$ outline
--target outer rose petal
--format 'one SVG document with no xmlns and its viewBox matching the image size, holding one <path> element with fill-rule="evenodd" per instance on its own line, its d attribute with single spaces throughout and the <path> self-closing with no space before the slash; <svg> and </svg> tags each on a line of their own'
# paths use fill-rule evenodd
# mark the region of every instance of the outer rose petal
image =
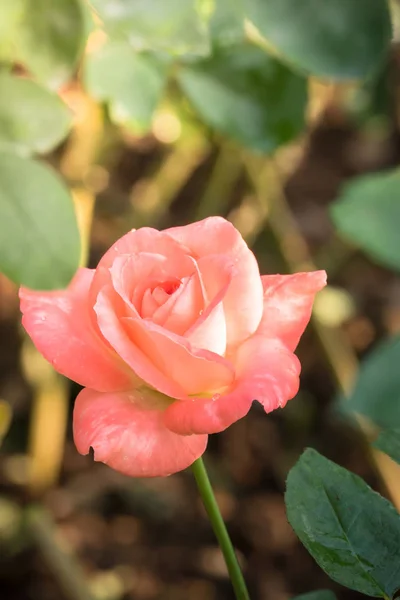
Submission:
<svg viewBox="0 0 400 600">
<path fill-rule="evenodd" d="M 123 236 L 118 240 L 111 247 L 103 256 L 99 264 L 100 265 L 107 268 L 111 267 L 114 261 L 117 256 L 126 255 L 137 254 L 141 252 L 153 253 L 157 253 L 167 257 L 175 257 L 181 255 L 184 250 L 179 243 L 172 240 L 165 232 L 147 227 L 143 227 L 137 230 L 132 230 Z"/>
<path fill-rule="evenodd" d="M 145 477 L 166 476 L 184 469 L 193 463 L 205 450 L 207 443 L 207 435 L 179 436 L 167 429 L 163 423 L 161 410 L 156 408 L 151 409 L 141 408 L 150 398 L 144 398 L 140 390 L 129 393 L 99 393 L 90 389 L 84 389 L 77 397 L 74 410 L 73 426 L 75 443 L 79 453 L 86 454 L 93 448 L 95 460 L 104 462 L 114 469 L 132 477 Z M 146 393 L 151 397 L 151 392 Z"/>
<path fill-rule="evenodd" d="M 314 272 L 298 273 L 291 275 L 269 275 L 261 277 L 264 289 L 264 313 L 257 333 L 270 338 L 275 337 L 280 338 L 291 351 L 295 349 L 310 319 L 313 304 L 316 293 L 326 285 L 326 271 L 316 271 Z"/>
<path fill-rule="evenodd" d="M 286 404 L 288 400 L 294 397 L 298 391 L 299 383 L 300 364 L 296 356 L 289 351 L 280 340 L 275 339 L 269 340 L 255 334 L 239 348 L 236 359 L 236 365 L 238 376 L 235 387 L 228 393 L 205 399 L 199 398 L 184 402 L 175 402 L 168 407 L 164 414 L 165 425 L 174 432 L 184 435 L 220 432 L 247 414 L 254 400 L 260 401 L 267 413 Z"/>
<path fill-rule="evenodd" d="M 67 290 L 44 292 L 34 291 L 24 288 L 20 288 L 21 310 L 23 314 L 22 323 L 38 349 L 57 371 L 84 386 L 89 386 L 100 391 L 126 390 L 132 388 L 135 378 L 130 370 L 97 332 L 93 326 L 91 318 L 91 308 L 88 302 L 88 292 L 95 271 L 80 268 Z"/>
<path fill-rule="evenodd" d="M 186 250 L 180 246 L 177 242 L 163 232 L 149 227 L 143 227 L 140 229 L 133 229 L 116 241 L 104 255 L 97 266 L 90 292 L 91 303 L 94 305 L 98 294 L 102 287 L 110 284 L 111 278 L 110 269 L 113 265 L 116 258 L 126 255 L 130 256 L 144 252 L 152 254 L 159 254 L 164 257 L 178 260 L 185 256 Z"/>
<path fill-rule="evenodd" d="M 225 312 L 227 329 L 227 345 L 234 345 L 242 341 L 255 332 L 260 322 L 263 310 L 262 293 L 262 286 L 257 261 L 240 234 L 231 223 L 220 217 L 211 217 L 201 221 L 181 227 L 177 227 L 165 230 L 164 233 L 169 235 L 189 249 L 194 258 L 198 258 L 213 254 L 224 255 L 234 263 L 237 269 L 223 302 Z"/>
<path fill-rule="evenodd" d="M 93 305 L 95 303 L 97 295 L 102 287 L 110 283 L 110 275 L 109 270 L 113 265 L 116 258 L 125 255 L 136 255 L 143 252 L 148 253 L 158 254 L 170 259 L 174 259 L 178 262 L 187 253 L 185 249 L 168 235 L 155 229 L 144 227 L 137 230 L 132 230 L 116 241 L 106 253 L 102 257 L 98 265 L 91 289 L 90 293 Z"/>
</svg>

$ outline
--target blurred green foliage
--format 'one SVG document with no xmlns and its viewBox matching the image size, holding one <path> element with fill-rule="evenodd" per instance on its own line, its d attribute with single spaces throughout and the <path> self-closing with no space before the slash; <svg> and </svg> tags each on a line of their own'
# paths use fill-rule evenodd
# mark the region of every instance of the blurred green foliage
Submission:
<svg viewBox="0 0 400 600">
<path fill-rule="evenodd" d="M 32 288 L 51 289 L 55 287 L 64 287 L 69 282 L 77 267 L 80 255 L 80 242 L 72 205 L 67 188 L 47 166 L 33 160 L 19 157 L 12 154 L 0 152 L 0 221 L 1 225 L 0 246 L 1 265 L 4 272 L 10 279 L 20 281 Z"/>
<path fill-rule="evenodd" d="M 99 50 L 88 55 L 85 65 L 84 79 L 87 90 L 96 99 L 107 103 L 111 118 L 114 122 L 127 127 L 140 134 L 149 131 L 152 122 L 152 118 L 166 86 L 168 73 L 168 63 L 165 58 L 146 52 L 141 53 L 135 52 L 127 42 L 110 42 L 98 48 Z M 114 66 L 123 64 L 123 70 Z"/>
<path fill-rule="evenodd" d="M 332 206 L 331 212 L 332 218 L 339 232 L 344 235 L 349 242 L 357 245 L 379 263 L 393 269 L 400 270 L 399 234 L 400 212 L 400 172 L 396 169 L 388 172 L 361 176 L 353 179 L 343 187 L 336 201 Z"/>
<path fill-rule="evenodd" d="M 212 1 L 208 11 L 208 0 L 187 0 L 183 2 L 179 0 L 92 0 L 91 4 L 102 20 L 105 29 L 112 39 L 127 41 L 135 50 L 165 51 L 177 56 L 187 55 L 202 56 L 209 54 L 210 50 L 209 18 L 212 13 Z"/>
<path fill-rule="evenodd" d="M 392 429 L 388 429 L 382 432 L 374 443 L 374 447 L 380 450 L 389 456 L 395 461 L 400 464 L 400 427 Z"/>
<path fill-rule="evenodd" d="M 384 428 L 400 427 L 400 337 L 396 336 L 382 341 L 364 360 L 359 371 L 353 390 L 343 402 L 343 406 L 346 410 L 366 416 L 377 426 Z"/>
<path fill-rule="evenodd" d="M 184 67 L 178 71 L 178 80 L 184 92 L 209 126 L 230 136 L 243 145 L 265 153 L 271 152 L 300 133 L 304 126 L 304 115 L 307 102 L 307 94 L 306 81 L 260 49 L 248 43 L 243 43 L 216 50 L 212 57 Z"/>
<path fill-rule="evenodd" d="M 140 135 L 150 130 L 155 110 L 166 95 L 173 102 L 177 100 L 176 82 L 209 129 L 230 137 L 241 145 L 262 153 L 269 153 L 300 135 L 304 131 L 307 100 L 307 74 L 340 79 L 364 77 L 375 73 L 384 60 L 392 38 L 388 4 L 380 0 L 365 0 L 360 12 L 358 0 L 336 0 L 322 9 L 312 0 L 303 1 L 301 7 L 293 0 L 243 0 L 233 5 L 226 0 L 107 0 L 19 0 L 11 4 L 6 0 L 0 0 L 0 55 L 3 60 L 0 75 L 0 147 L 10 152 L 25 154 L 50 152 L 69 134 L 71 123 L 67 108 L 45 88 L 58 89 L 83 73 L 83 84 L 94 99 L 107 104 L 111 120 Z M 68 279 L 43 274 L 43 263 L 36 262 L 36 252 L 29 253 L 29 269 L 17 264 L 21 257 L 17 228 L 7 253 L 15 255 L 12 259 L 0 257 L 0 268 L 17 282 L 41 287 L 58 286 Z M 61 218 L 50 221 L 55 232 L 71 228 L 67 237 L 76 241 L 76 228 L 70 221 L 62 223 Z M 77 266 L 77 248 L 65 258 L 70 264 L 64 272 L 72 274 Z M 285 63 L 300 67 L 301 74 L 291 70 Z M 55 257 L 58 250 L 50 246 L 47 251 Z M 10 197 L 11 191 L 3 188 L 3 198 Z M 38 273 L 26 279 L 26 271 Z M 10 228 L 14 222 L 2 225 Z"/>
<path fill-rule="evenodd" d="M 270 45 L 285 58 L 306 72 L 323 77 L 339 79 L 355 79 L 367 77 L 379 66 L 389 49 L 392 31 L 388 5 L 384 0 L 363 0 L 362 4 L 357 0 L 337 0 L 324 3 L 323 8 L 318 0 L 303 0 L 300 5 L 296 0 L 244 0 L 246 13 L 260 31 Z"/>
<path fill-rule="evenodd" d="M 47 90 L 32 80 L 22 78 L 6 73 L 0 73 L 0 150 L 26 156 L 36 153 L 43 154 L 48 152 L 60 143 L 67 135 L 72 125 L 72 115 L 58 95 Z"/>
<path fill-rule="evenodd" d="M 56 89 L 73 75 L 85 45 L 86 29 L 86 23 L 83 3 L 79 0 L 24 0 L 21 17 L 17 23 L 13 36 L 17 61 L 23 63 L 29 71 L 38 81 L 51 88 Z"/>
</svg>

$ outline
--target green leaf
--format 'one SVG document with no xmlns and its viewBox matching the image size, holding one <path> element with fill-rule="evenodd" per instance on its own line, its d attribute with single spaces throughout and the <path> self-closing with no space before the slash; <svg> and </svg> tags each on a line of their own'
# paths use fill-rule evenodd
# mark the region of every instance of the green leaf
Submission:
<svg viewBox="0 0 400 600">
<path fill-rule="evenodd" d="M 371 258 L 385 266 L 400 270 L 399 232 L 400 214 L 400 172 L 396 170 L 388 172 L 361 176 L 354 179 L 343 187 L 337 199 L 331 207 L 331 217 L 340 234 L 366 252 Z"/>
<path fill-rule="evenodd" d="M 292 600 L 336 600 L 336 597 L 334 593 L 329 590 L 318 590 L 320 591 L 316 591 L 297 596 Z"/>
<path fill-rule="evenodd" d="M 4 38 L 8 36 L 10 30 L 13 30 L 22 16 L 25 3 L 26 0 L 13 0 L 13 2 L 3 1 L 0 4 L 0 39 L 2 42 Z"/>
<path fill-rule="evenodd" d="M 379 435 L 378 439 L 374 442 L 373 446 L 378 449 L 385 453 L 389 456 L 396 462 L 400 464 L 400 427 L 386 430 Z"/>
<path fill-rule="evenodd" d="M 393 107 L 393 92 L 391 84 L 391 75 L 393 66 L 391 57 L 382 64 L 380 69 L 375 72 L 373 77 L 368 78 L 362 85 L 355 86 L 349 96 L 346 103 L 346 111 L 356 125 L 358 129 L 362 128 L 379 133 L 387 132 L 391 126 Z"/>
<path fill-rule="evenodd" d="M 387 0 L 362 0 L 361 5 L 359 0 L 333 0 L 323 3 L 323 9 L 319 0 L 244 0 L 245 9 L 248 17 L 275 50 L 295 65 L 304 70 L 317 76 L 341 79 L 364 78 L 377 67 L 388 50 L 392 35 L 389 10 Z"/>
<path fill-rule="evenodd" d="M 203 14 L 198 0 L 134 0 L 91 0 L 92 5 L 102 20 L 106 30 L 113 39 L 128 41 L 136 50 L 164 51 L 177 55 L 207 55 L 210 50 L 209 34 L 206 16 Z"/>
<path fill-rule="evenodd" d="M 244 25 L 244 12 L 242 4 L 242 0 L 235 0 L 235 3 L 230 0 L 215 0 L 215 7 L 214 12 L 210 21 L 210 31 L 213 42 L 219 45 L 229 45 L 243 41 L 245 36 Z"/>
<path fill-rule="evenodd" d="M 304 114 L 307 97 L 306 81 L 293 73 L 279 62 L 256 47 L 245 43 L 238 46 L 218 49 L 211 58 L 182 68 L 178 73 L 178 80 L 183 90 L 206 123 L 212 127 L 228 135 L 247 146 L 262 152 L 271 152 L 280 145 L 290 140 L 302 131 L 304 124 Z"/>
<path fill-rule="evenodd" d="M 32 153 L 44 153 L 48 152 L 58 145 L 66 136 L 71 126 L 72 121 L 70 111 L 58 96 L 30 80 L 17 77 L 3 72 L 0 76 L 0 151 L 8 151 L 17 153 L 21 155 L 28 155 Z"/>
<path fill-rule="evenodd" d="M 13 44 L 15 37 L 18 24 L 22 16 L 25 2 L 25 0 L 13 0 L 12 2 L 4 0 L 0 4 L 0 57 L 4 60 L 11 60 L 12 56 Z"/>
<path fill-rule="evenodd" d="M 33 75 L 41 82 L 55 89 L 71 77 L 83 52 L 86 39 L 87 24 L 81 0 L 26 0 L 23 18 L 20 24 L 15 42 L 19 60 L 24 63 Z"/>
<path fill-rule="evenodd" d="M 164 61 L 146 53 L 137 53 L 125 42 L 115 42 L 104 45 L 98 52 L 88 55 L 85 67 L 85 80 L 88 91 L 98 100 L 107 101 L 110 107 L 111 116 L 117 123 L 130 126 L 141 134 L 150 128 L 153 114 L 161 97 L 167 78 L 167 65 Z"/>
<path fill-rule="evenodd" d="M 353 390 L 348 399 L 343 401 L 343 408 L 366 416 L 381 428 L 387 429 L 400 426 L 400 336 L 396 336 L 385 341 L 377 346 L 363 361 L 356 381 Z"/>
<path fill-rule="evenodd" d="M 0 152 L 0 270 L 13 281 L 31 288 L 45 290 L 65 287 L 70 281 L 78 266 L 80 257 L 80 240 L 72 200 L 68 191 L 64 184 L 50 168 L 35 161 Z"/>
<path fill-rule="evenodd" d="M 370 596 L 391 598 L 400 586 L 400 517 L 390 502 L 375 492 L 359 477 L 330 461 L 311 449 L 307 449 L 289 473 L 285 498 L 289 522 L 304 545 L 322 569 L 334 580 L 345 586 Z"/>
</svg>

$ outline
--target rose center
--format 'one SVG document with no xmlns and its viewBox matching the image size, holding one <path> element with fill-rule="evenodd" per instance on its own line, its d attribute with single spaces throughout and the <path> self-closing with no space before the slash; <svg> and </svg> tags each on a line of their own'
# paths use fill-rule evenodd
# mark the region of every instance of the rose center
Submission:
<svg viewBox="0 0 400 600">
<path fill-rule="evenodd" d="M 154 287 L 151 293 L 152 297 L 157 304 L 159 306 L 163 305 L 169 298 L 180 286 L 181 282 L 173 280 L 174 281 L 169 281 L 161 283 Z"/>
<path fill-rule="evenodd" d="M 172 280 L 174 281 L 169 281 L 159 284 L 156 289 L 160 289 L 161 288 L 168 295 L 172 295 L 180 286 L 181 282 L 178 280 Z"/>
<path fill-rule="evenodd" d="M 144 294 L 141 305 L 141 316 L 144 318 L 151 318 L 156 310 L 164 305 L 169 299 L 179 288 L 182 282 L 178 279 L 173 279 L 169 281 L 160 282 L 148 287 Z"/>
</svg>

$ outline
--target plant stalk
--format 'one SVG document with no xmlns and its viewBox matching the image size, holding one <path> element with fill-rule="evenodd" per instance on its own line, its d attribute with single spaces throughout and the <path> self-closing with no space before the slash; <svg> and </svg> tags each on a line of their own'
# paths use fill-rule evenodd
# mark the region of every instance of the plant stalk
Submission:
<svg viewBox="0 0 400 600">
<path fill-rule="evenodd" d="M 219 508 L 202 458 L 198 458 L 192 465 L 192 470 L 203 502 L 224 557 L 235 594 L 237 600 L 251 600 L 231 541 Z"/>
</svg>

